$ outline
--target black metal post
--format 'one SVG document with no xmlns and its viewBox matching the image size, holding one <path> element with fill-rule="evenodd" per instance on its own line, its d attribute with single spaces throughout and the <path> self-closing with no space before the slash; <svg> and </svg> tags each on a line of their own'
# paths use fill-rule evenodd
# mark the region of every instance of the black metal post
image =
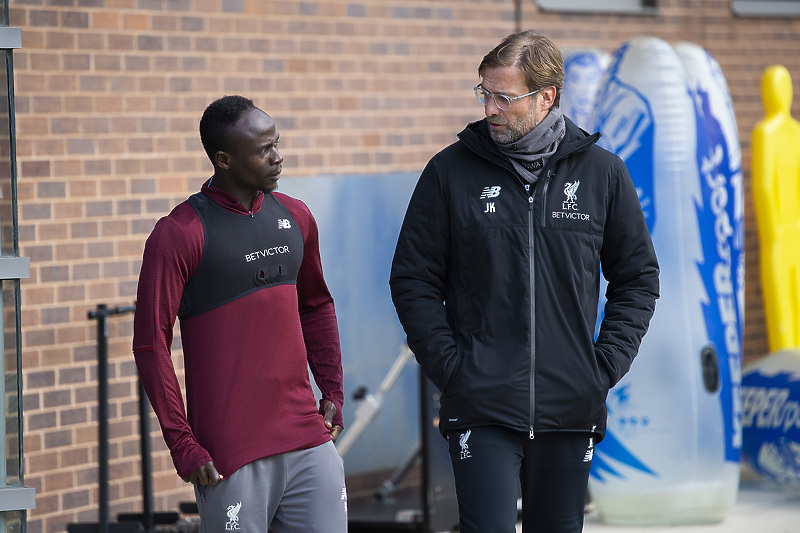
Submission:
<svg viewBox="0 0 800 533">
<path fill-rule="evenodd" d="M 108 487 L 109 483 L 108 436 L 108 316 L 134 311 L 134 306 L 119 307 L 109 310 L 106 304 L 98 304 L 96 310 L 88 312 L 88 318 L 97 320 L 98 405 L 98 505 L 98 533 L 109 533 L 109 504 Z"/>
<path fill-rule="evenodd" d="M 108 486 L 109 482 L 108 463 L 108 333 L 108 309 L 106 304 L 98 304 L 95 312 L 89 312 L 89 319 L 97 319 L 97 332 L 98 412 L 98 485 L 99 502 L 98 513 L 98 533 L 109 533 L 109 507 Z"/>
<path fill-rule="evenodd" d="M 458 523 L 458 509 L 452 467 L 446 441 L 439 436 L 438 421 L 441 394 L 436 388 L 420 371 L 421 417 L 422 479 L 424 522 L 430 531 L 452 531 Z"/>
<path fill-rule="evenodd" d="M 138 380 L 138 396 L 140 421 L 139 420 L 140 434 L 142 481 L 142 490 L 144 522 L 145 530 L 148 532 L 154 531 L 155 527 L 154 510 L 154 503 L 152 485 L 152 476 L 149 413 L 149 401 L 147 397 L 141 380 Z"/>
</svg>

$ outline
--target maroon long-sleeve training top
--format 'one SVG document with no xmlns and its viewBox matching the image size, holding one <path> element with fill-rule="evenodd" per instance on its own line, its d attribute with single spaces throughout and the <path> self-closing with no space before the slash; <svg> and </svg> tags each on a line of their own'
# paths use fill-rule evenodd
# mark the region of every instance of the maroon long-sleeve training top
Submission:
<svg viewBox="0 0 800 533">
<path fill-rule="evenodd" d="M 203 220 L 189 201 L 181 203 L 167 216 L 158 221 L 145 246 L 139 282 L 134 326 L 133 351 L 139 373 L 179 475 L 185 477 L 211 459 L 225 478 L 244 465 L 264 457 L 319 445 L 331 439 L 320 412 L 326 400 L 332 401 L 338 410 L 333 422 L 342 426 L 342 367 L 334 302 L 323 278 L 316 222 L 305 204 L 281 193 L 258 194 L 249 212 L 231 195 L 206 183 L 200 191 L 212 210 L 220 208 L 232 219 L 205 229 Z M 184 291 L 201 265 L 206 280 L 212 271 L 224 283 L 241 274 L 243 268 L 277 253 L 303 254 L 295 281 L 281 282 L 281 275 L 256 270 L 259 286 L 203 309 L 196 306 L 187 315 Z M 288 244 L 264 242 L 252 250 L 237 251 L 237 243 L 249 235 L 249 224 L 274 224 L 281 230 L 301 232 L 303 250 L 291 250 Z M 185 372 L 186 410 L 171 357 L 174 324 L 179 313 Z M 209 267 L 211 250 L 230 250 L 231 273 L 224 259 Z M 322 396 L 318 407 L 309 378 L 309 366 Z"/>
</svg>

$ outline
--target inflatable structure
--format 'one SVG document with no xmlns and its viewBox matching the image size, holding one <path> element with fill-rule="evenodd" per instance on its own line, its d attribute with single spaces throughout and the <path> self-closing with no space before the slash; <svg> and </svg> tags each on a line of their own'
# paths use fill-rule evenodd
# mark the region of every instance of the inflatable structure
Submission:
<svg viewBox="0 0 800 533">
<path fill-rule="evenodd" d="M 739 478 L 739 463 L 742 437 L 740 393 L 742 320 L 741 163 L 738 138 L 727 88 L 716 60 L 697 46 L 684 44 L 675 48 L 656 38 L 637 38 L 617 49 L 600 89 L 592 127 L 604 134 L 599 143 L 623 158 L 636 187 L 661 267 L 661 292 L 651 324 L 629 374 L 608 394 L 608 437 L 597 446 L 589 488 L 601 518 L 608 523 L 632 525 L 710 523 L 722 520 L 735 503 Z"/>
</svg>

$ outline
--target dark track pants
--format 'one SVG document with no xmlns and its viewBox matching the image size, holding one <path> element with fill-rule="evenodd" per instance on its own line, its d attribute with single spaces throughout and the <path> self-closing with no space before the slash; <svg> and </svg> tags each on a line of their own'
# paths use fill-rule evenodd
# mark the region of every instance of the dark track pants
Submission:
<svg viewBox="0 0 800 533">
<path fill-rule="evenodd" d="M 594 449 L 594 434 L 569 432 L 539 433 L 531 440 L 527 432 L 520 432 L 498 426 L 482 426 L 448 432 L 449 450 L 453 466 L 460 519 L 460 533 L 514 533 L 517 519 L 517 500 L 521 484 L 523 515 L 523 533 L 580 533 L 583 527 L 584 509 L 587 485 Z"/>
</svg>

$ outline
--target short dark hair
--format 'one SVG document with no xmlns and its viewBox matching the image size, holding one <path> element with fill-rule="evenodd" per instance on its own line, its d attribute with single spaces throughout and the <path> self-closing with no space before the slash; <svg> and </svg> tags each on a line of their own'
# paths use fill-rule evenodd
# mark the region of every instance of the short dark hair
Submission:
<svg viewBox="0 0 800 533">
<path fill-rule="evenodd" d="M 229 137 L 228 133 L 245 111 L 256 107 L 251 99 L 236 95 L 223 97 L 211 103 L 204 112 L 199 124 L 200 135 L 202 144 L 210 160 L 214 163 L 214 154 L 219 151 L 230 152 Z"/>
<path fill-rule="evenodd" d="M 559 106 L 561 92 L 563 88 L 564 78 L 563 58 L 560 50 L 551 39 L 533 30 L 528 30 L 507 36 L 491 51 L 484 57 L 478 68 L 478 74 L 482 77 L 486 68 L 492 68 L 514 66 L 523 71 L 528 91 L 534 91 L 544 87 L 555 86 L 556 94 L 553 106 Z"/>
</svg>

